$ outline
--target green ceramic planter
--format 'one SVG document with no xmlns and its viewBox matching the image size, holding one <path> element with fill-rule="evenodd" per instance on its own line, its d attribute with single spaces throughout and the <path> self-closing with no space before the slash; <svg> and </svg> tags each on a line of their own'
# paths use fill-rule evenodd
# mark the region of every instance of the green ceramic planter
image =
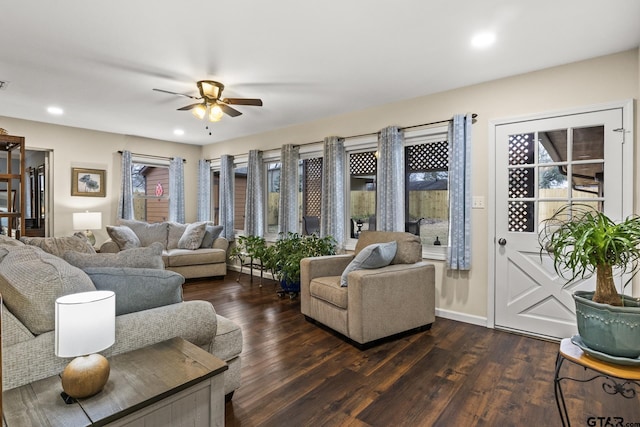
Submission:
<svg viewBox="0 0 640 427">
<path fill-rule="evenodd" d="M 594 292 L 576 291 L 573 295 L 576 308 L 576 315 L 578 330 L 581 338 L 585 345 L 594 350 L 617 357 L 634 358 L 640 357 L 640 304 L 638 300 L 624 295 L 624 306 L 615 306 L 597 303 L 591 300 Z"/>
</svg>

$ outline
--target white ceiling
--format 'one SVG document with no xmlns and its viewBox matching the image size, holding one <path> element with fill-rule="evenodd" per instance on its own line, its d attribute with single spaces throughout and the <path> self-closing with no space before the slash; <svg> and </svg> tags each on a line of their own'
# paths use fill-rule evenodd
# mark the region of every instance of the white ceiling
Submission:
<svg viewBox="0 0 640 427">
<path fill-rule="evenodd" d="M 312 1 L 288 0 L 182 0 L 42 1 L 6 0 L 0 8 L 0 81 L 10 82 L 0 93 L 0 116 L 11 117 L 194 144 L 208 144 L 485 81 L 634 48 L 640 44 L 640 0 L 482 0 L 334 0 Z M 262 98 L 264 107 L 237 106 L 244 114 L 236 118 L 226 117 L 205 131 L 206 123 L 177 108 L 195 102 L 183 97 L 152 91 L 153 87 L 197 96 L 196 80 L 213 79 L 227 85 L 223 96 Z M 478 50 L 471 47 L 470 38 L 479 31 L 494 31 L 498 40 L 490 49 Z M 50 116 L 45 109 L 53 104 L 64 109 L 63 116 Z M 177 127 L 186 131 L 182 137 L 172 134 Z"/>
</svg>

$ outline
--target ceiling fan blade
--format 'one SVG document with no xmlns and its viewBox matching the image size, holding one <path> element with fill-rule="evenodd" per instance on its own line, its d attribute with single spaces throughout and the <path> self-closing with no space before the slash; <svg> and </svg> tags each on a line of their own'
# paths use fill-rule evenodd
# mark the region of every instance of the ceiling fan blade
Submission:
<svg viewBox="0 0 640 427">
<path fill-rule="evenodd" d="M 161 89 L 153 88 L 152 90 L 164 93 L 175 95 L 182 96 L 194 99 L 202 99 L 199 97 L 195 97 L 187 94 L 179 93 L 174 92 Z"/>
<path fill-rule="evenodd" d="M 224 113 L 232 117 L 234 117 L 238 116 L 242 114 L 241 112 L 221 102 L 218 102 L 217 105 L 221 108 Z"/>
<path fill-rule="evenodd" d="M 179 111 L 191 110 L 192 109 L 200 105 L 202 105 L 202 103 L 194 103 L 196 104 L 192 104 L 176 109 Z"/>
<path fill-rule="evenodd" d="M 264 105 L 263 104 L 261 99 L 241 98 L 225 98 L 221 101 L 227 104 L 238 105 L 260 106 Z"/>
</svg>

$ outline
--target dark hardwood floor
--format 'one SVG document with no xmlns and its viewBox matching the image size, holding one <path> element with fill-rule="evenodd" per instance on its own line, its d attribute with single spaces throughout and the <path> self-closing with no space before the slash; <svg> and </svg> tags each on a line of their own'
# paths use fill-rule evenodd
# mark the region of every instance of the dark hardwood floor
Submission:
<svg viewBox="0 0 640 427">
<path fill-rule="evenodd" d="M 553 378 L 558 344 L 437 317 L 432 330 L 407 336 L 361 351 L 326 329 L 307 322 L 301 314 L 299 300 L 276 296 L 274 282 L 265 280 L 261 288 L 257 278 L 252 285 L 247 274 L 237 283 L 237 272 L 229 272 L 225 279 L 191 280 L 184 285 L 184 299 L 203 299 L 212 302 L 218 313 L 239 323 L 243 329 L 242 384 L 226 407 L 226 426 L 561 426 L 554 397 Z M 587 383 L 564 382 L 563 388 L 573 426 L 640 426 L 640 398 L 626 399 L 605 394 L 600 380 Z M 565 361 L 562 374 L 584 378 L 589 372 Z"/>
</svg>

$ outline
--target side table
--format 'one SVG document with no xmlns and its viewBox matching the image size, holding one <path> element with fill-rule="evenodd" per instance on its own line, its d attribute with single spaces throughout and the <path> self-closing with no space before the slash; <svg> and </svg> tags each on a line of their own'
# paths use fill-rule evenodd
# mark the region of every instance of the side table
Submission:
<svg viewBox="0 0 640 427">
<path fill-rule="evenodd" d="M 636 397 L 636 387 L 640 387 L 640 366 L 628 366 L 604 362 L 594 358 L 584 353 L 579 347 L 572 343 L 570 338 L 566 338 L 561 341 L 559 350 L 557 355 L 554 382 L 554 390 L 556 402 L 563 426 L 570 427 L 570 422 L 564 397 L 561 386 L 562 380 L 570 380 L 585 383 L 600 378 L 604 379 L 602 386 L 603 391 L 611 395 L 620 394 L 623 398 L 631 399 Z M 593 371 L 593 376 L 586 379 L 578 379 L 565 376 L 560 376 L 560 371 L 565 359 L 586 369 Z"/>
<path fill-rule="evenodd" d="M 169 340 L 110 358 L 111 373 L 105 388 L 95 396 L 78 400 L 71 404 L 65 404 L 60 394 L 62 390 L 59 376 L 54 376 L 16 388 L 3 392 L 4 425 L 9 427 L 24 426 L 128 426 L 151 425 L 155 427 L 184 425 L 199 426 L 224 426 L 224 371 L 228 369 L 226 363 L 200 348 L 180 338 L 174 338 Z"/>
</svg>

